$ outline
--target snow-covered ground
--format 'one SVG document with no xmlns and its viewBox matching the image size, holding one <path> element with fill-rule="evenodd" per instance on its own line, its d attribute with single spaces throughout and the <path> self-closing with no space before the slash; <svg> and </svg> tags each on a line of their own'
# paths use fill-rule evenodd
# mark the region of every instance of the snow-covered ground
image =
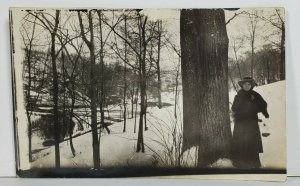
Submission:
<svg viewBox="0 0 300 186">
<path fill-rule="evenodd" d="M 103 133 L 100 140 L 100 158 L 102 167 L 125 166 L 141 166 L 146 165 L 153 166 L 157 166 L 159 162 L 165 166 L 176 164 L 176 158 L 180 152 L 178 146 L 181 142 L 182 120 L 182 94 L 179 94 L 179 109 L 176 110 L 177 116 L 177 121 L 174 115 L 174 94 L 165 92 L 162 96 L 163 102 L 172 104 L 172 106 L 163 107 L 161 110 L 156 107 L 148 107 L 147 122 L 148 130 L 144 131 L 145 149 L 145 153 L 136 153 L 136 143 L 139 117 L 137 120 L 136 133 L 134 133 L 134 119 L 127 119 L 127 128 L 125 133 L 123 133 L 123 122 L 117 122 L 110 126 L 111 134 Z M 286 168 L 286 157 L 285 118 L 285 81 L 275 83 L 255 88 L 256 91 L 259 92 L 268 103 L 268 107 L 270 118 L 266 120 L 262 115 L 258 116 L 264 121 L 260 123 L 261 133 L 270 133 L 269 137 L 262 137 L 263 142 L 264 152 L 260 156 L 263 167 L 274 168 Z M 61 167 L 74 167 L 89 168 L 93 167 L 92 146 L 92 140 L 91 131 L 82 135 L 77 136 L 73 140 L 74 147 L 77 155 L 73 158 L 70 148 L 69 142 L 65 141 L 60 144 Z M 33 150 L 38 149 L 42 150 L 34 153 L 34 161 L 30 166 L 39 168 L 46 167 L 55 167 L 54 150 L 54 146 L 44 149 L 41 147 L 41 140 L 35 135 L 33 139 L 34 146 Z M 195 156 L 195 148 L 192 148 L 190 151 L 186 152 L 181 160 L 181 164 L 188 166 L 194 165 Z M 230 92 L 230 102 L 232 102 L 236 92 Z M 231 166 L 225 161 L 220 161 L 220 164 L 228 164 L 225 166 Z"/>
<path fill-rule="evenodd" d="M 260 154 L 262 165 L 264 167 L 285 168 L 286 166 L 286 110 L 285 81 L 269 84 L 262 87 L 257 87 L 257 92 L 259 92 L 268 103 L 268 111 L 270 115 L 270 119 L 265 119 L 263 115 L 258 116 L 264 120 L 260 124 L 261 133 L 270 133 L 269 137 L 262 137 L 263 146 L 264 150 L 264 153 Z"/>
</svg>

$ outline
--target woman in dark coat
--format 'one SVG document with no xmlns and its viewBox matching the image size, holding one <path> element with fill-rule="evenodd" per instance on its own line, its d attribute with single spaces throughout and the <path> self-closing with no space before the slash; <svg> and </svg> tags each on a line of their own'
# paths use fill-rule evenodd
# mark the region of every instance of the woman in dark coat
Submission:
<svg viewBox="0 0 300 186">
<path fill-rule="evenodd" d="M 267 111 L 267 104 L 260 94 L 252 90 L 256 84 L 254 80 L 250 77 L 246 77 L 241 81 L 239 81 L 239 85 L 240 85 L 242 89 L 238 91 L 237 95 L 235 96 L 232 108 L 235 123 L 233 132 L 232 145 L 232 157 L 233 165 L 238 168 L 259 168 L 261 165 L 259 157 L 259 153 L 262 153 L 263 151 L 261 136 L 259 127 L 258 122 L 258 118 L 257 113 L 261 112 L 267 118 L 269 118 L 269 115 Z"/>
</svg>

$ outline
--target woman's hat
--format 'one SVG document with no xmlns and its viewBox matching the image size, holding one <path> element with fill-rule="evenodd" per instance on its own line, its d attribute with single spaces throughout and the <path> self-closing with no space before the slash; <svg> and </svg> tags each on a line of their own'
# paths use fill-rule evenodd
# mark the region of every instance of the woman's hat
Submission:
<svg viewBox="0 0 300 186">
<path fill-rule="evenodd" d="M 241 79 L 238 83 L 241 88 L 242 86 L 245 82 L 247 82 L 251 83 L 252 87 L 257 86 L 257 84 L 254 80 L 253 78 L 249 77 L 244 77 L 242 81 Z"/>
</svg>

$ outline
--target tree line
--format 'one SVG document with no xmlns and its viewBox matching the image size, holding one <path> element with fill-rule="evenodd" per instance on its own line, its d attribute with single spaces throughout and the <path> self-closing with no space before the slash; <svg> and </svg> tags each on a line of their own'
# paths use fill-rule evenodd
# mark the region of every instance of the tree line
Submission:
<svg viewBox="0 0 300 186">
<path fill-rule="evenodd" d="M 100 136 L 103 129 L 110 134 L 109 124 L 105 120 L 105 110 L 108 105 L 117 104 L 123 109 L 123 133 L 127 130 L 126 125 L 128 99 L 131 103 L 131 118 L 135 117 L 134 133 L 138 129 L 137 152 L 144 151 L 143 131 L 147 130 L 146 121 L 147 99 L 154 90 L 148 91 L 147 85 L 155 83 L 154 93 L 157 97 L 157 106 L 162 109 L 161 93 L 160 60 L 160 51 L 164 44 L 163 38 L 166 34 L 161 20 L 154 21 L 150 20 L 138 10 L 118 11 L 92 10 L 71 10 L 67 12 L 57 10 L 50 12 L 41 10 L 33 11 L 29 10 L 25 12 L 20 32 L 22 36 L 25 55 L 24 64 L 24 89 L 26 100 L 26 113 L 28 121 L 29 155 L 29 161 L 32 162 L 32 112 L 40 110 L 41 99 L 50 101 L 45 105 L 51 106 L 51 114 L 53 118 L 55 153 L 55 161 L 56 167 L 60 167 L 60 159 L 59 144 L 62 140 L 60 136 L 62 128 L 67 127 L 72 153 L 75 157 L 75 149 L 72 143 L 72 136 L 73 130 L 72 121 L 76 120 L 82 125 L 83 123 L 91 127 L 92 135 L 93 156 L 94 168 L 98 169 L 100 165 Z M 74 112 L 75 107 L 90 108 L 86 119 L 82 119 Z M 137 112 L 140 120 L 137 121 Z"/>
</svg>

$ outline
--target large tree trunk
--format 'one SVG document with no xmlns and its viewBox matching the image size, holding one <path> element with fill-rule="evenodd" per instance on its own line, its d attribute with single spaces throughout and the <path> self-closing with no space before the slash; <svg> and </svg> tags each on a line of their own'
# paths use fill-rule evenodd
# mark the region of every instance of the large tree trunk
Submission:
<svg viewBox="0 0 300 186">
<path fill-rule="evenodd" d="M 193 146 L 198 146 L 198 166 L 206 166 L 220 158 L 229 157 L 231 135 L 229 115 L 228 77 L 228 40 L 226 28 L 224 11 L 221 9 L 202 9 L 198 10 L 182 10 L 180 19 L 181 33 L 181 39 L 182 61 L 181 65 L 182 71 L 183 93 L 183 150 L 186 150 Z"/>
<path fill-rule="evenodd" d="M 55 162 L 56 168 L 59 168 L 60 166 L 60 149 L 59 151 L 60 133 L 59 118 L 58 109 L 58 78 L 56 62 L 55 39 L 58 27 L 59 21 L 60 10 L 56 10 L 56 13 L 55 24 L 53 32 L 51 34 L 51 59 L 52 63 L 53 83 L 52 87 L 53 95 L 53 109 L 54 125 L 55 137 L 54 135 L 55 141 Z"/>
</svg>

